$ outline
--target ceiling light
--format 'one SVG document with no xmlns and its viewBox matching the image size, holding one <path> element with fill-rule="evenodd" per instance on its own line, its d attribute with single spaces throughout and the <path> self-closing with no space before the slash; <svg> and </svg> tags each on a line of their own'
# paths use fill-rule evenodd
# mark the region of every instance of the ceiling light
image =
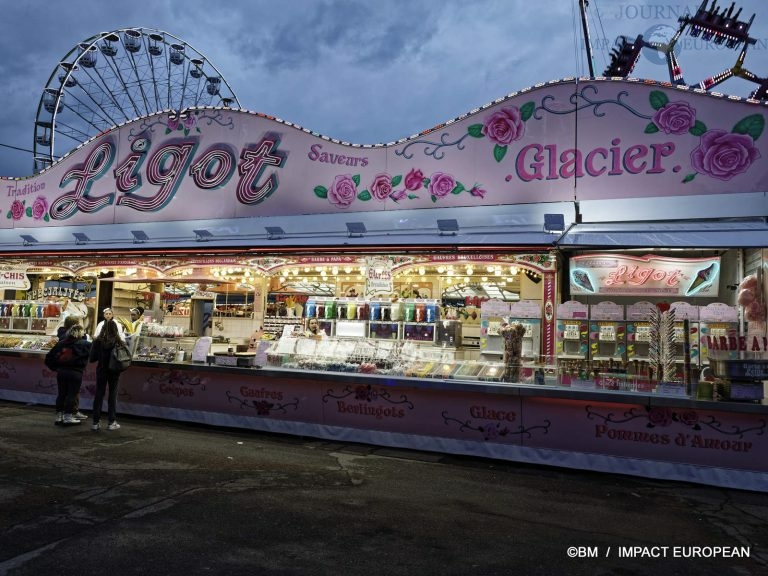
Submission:
<svg viewBox="0 0 768 576">
<path fill-rule="evenodd" d="M 130 232 L 133 236 L 133 243 L 143 243 L 149 240 L 148 235 L 144 231 L 140 230 L 134 230 Z"/>
<path fill-rule="evenodd" d="M 459 230 L 459 225 L 457 219 L 438 219 L 437 224 L 440 235 L 456 235 Z"/>
<path fill-rule="evenodd" d="M 269 240 L 276 240 L 281 239 L 286 235 L 285 231 L 281 227 L 277 226 L 268 226 L 264 228 L 267 231 Z"/>
<path fill-rule="evenodd" d="M 213 238 L 213 234 L 206 229 L 196 229 L 192 231 L 195 233 L 197 241 L 207 241 Z"/>
<path fill-rule="evenodd" d="M 365 226 L 363 222 L 347 222 L 346 225 L 348 232 L 348 237 L 362 237 L 367 231 Z"/>
<path fill-rule="evenodd" d="M 562 234 L 565 230 L 565 223 L 563 214 L 544 214 L 544 230 L 549 233 L 558 234 Z"/>
</svg>

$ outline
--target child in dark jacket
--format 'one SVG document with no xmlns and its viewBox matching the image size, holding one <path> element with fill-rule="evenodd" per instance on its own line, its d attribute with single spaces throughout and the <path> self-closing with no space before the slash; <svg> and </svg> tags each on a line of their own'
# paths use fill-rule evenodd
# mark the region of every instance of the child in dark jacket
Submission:
<svg viewBox="0 0 768 576">
<path fill-rule="evenodd" d="M 77 409 L 76 403 L 82 382 L 83 373 L 90 357 L 91 342 L 83 338 L 85 331 L 81 325 L 76 324 L 68 330 L 63 341 L 64 350 L 60 356 L 57 368 L 57 379 L 59 383 L 59 394 L 64 393 L 63 404 L 63 418 L 62 423 L 66 425 L 80 424 L 81 420 L 75 416 Z M 57 408 L 60 404 L 60 399 L 57 397 Z"/>
</svg>

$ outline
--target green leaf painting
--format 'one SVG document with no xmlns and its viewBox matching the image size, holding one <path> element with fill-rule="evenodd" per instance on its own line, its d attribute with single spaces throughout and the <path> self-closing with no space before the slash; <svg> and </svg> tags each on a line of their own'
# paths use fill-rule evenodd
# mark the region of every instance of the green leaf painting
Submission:
<svg viewBox="0 0 768 576">
<path fill-rule="evenodd" d="M 468 134 L 473 137 L 478 138 L 483 138 L 484 136 L 482 132 L 483 124 L 474 124 L 468 127 Z"/>
<path fill-rule="evenodd" d="M 520 108 L 521 116 L 522 120 L 525 121 L 529 120 L 532 116 L 535 110 L 535 102 L 529 102 L 525 104 Z"/>
<path fill-rule="evenodd" d="M 649 100 L 651 105 L 653 109 L 658 110 L 664 107 L 669 102 L 668 98 L 664 92 L 658 91 L 652 91 L 649 96 Z"/>
<path fill-rule="evenodd" d="M 706 126 L 702 121 L 697 120 L 693 126 L 689 129 L 689 133 L 696 136 L 700 136 L 704 134 L 707 130 Z"/>
<path fill-rule="evenodd" d="M 744 118 L 735 125 L 732 131 L 734 133 L 749 135 L 755 141 L 759 138 L 763 131 L 765 126 L 765 120 L 762 114 L 754 114 Z"/>
<path fill-rule="evenodd" d="M 648 134 L 652 134 L 658 132 L 659 130 L 655 123 L 651 122 L 647 124 L 645 128 L 644 133 Z"/>
</svg>

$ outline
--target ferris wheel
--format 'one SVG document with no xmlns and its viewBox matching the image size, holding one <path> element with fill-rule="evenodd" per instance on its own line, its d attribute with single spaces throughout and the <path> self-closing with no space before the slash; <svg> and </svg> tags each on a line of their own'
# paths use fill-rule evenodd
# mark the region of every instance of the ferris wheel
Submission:
<svg viewBox="0 0 768 576">
<path fill-rule="evenodd" d="M 39 172 L 85 141 L 121 123 L 162 110 L 180 110 L 193 106 L 220 106 L 240 108 L 240 104 L 232 89 L 212 63 L 184 41 L 166 32 L 144 28 L 126 28 L 93 36 L 75 45 L 54 68 L 40 98 L 34 128 L 34 171 Z"/>
</svg>

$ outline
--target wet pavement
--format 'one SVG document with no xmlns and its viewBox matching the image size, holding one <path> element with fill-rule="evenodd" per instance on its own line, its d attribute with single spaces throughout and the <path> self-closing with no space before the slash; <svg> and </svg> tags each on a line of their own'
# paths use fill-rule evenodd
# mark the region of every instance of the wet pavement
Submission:
<svg viewBox="0 0 768 576">
<path fill-rule="evenodd" d="M 624 575 L 659 574 L 736 576 L 768 574 L 768 495 L 680 483 L 369 446 L 120 416 L 121 430 L 90 432 L 90 420 L 78 426 L 54 427 L 52 408 L 0 401 L 0 576 L 127 574 L 182 576 L 202 574 L 281 576 L 294 575 L 371 576 L 488 575 Z"/>
</svg>

